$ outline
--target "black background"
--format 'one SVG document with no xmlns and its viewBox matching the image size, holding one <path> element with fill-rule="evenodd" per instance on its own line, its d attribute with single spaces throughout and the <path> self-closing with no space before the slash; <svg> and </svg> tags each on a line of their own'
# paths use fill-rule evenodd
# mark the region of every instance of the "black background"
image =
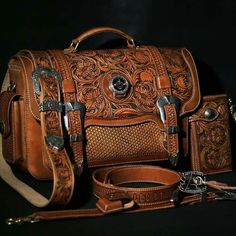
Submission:
<svg viewBox="0 0 236 236">
<path fill-rule="evenodd" d="M 180 1 L 176 0 L 133 0 L 67 1 L 22 1 L 5 1 L 0 3 L 0 77 L 2 81 L 7 68 L 7 64 L 11 56 L 23 49 L 41 50 L 58 48 L 63 49 L 69 46 L 71 40 L 87 29 L 99 26 L 109 26 L 121 29 L 133 36 L 137 44 L 150 44 L 162 47 L 185 47 L 189 49 L 196 61 L 202 90 L 202 94 L 225 93 L 236 102 L 236 62 L 235 58 L 236 48 L 236 0 L 197 1 L 189 0 Z M 0 181 L 0 232 L 9 235 L 38 235 L 56 233 L 60 235 L 64 234 L 126 235 L 140 234 L 153 235 L 193 235 L 211 233 L 217 235 L 227 235 L 235 229 L 236 217 L 236 202 L 221 202 L 191 206 L 153 212 L 130 215 L 119 215 L 99 218 L 46 223 L 8 227 L 4 226 L 4 219 L 7 217 L 24 215 L 36 210 L 20 197 L 2 181 Z M 107 34 L 92 38 L 80 45 L 80 49 L 90 49 L 115 45 L 114 35 Z M 217 179 L 236 184 L 236 172 L 216 176 Z M 235 142 L 232 138 L 232 146 L 235 146 Z M 236 132 L 234 127 L 231 133 Z"/>
</svg>

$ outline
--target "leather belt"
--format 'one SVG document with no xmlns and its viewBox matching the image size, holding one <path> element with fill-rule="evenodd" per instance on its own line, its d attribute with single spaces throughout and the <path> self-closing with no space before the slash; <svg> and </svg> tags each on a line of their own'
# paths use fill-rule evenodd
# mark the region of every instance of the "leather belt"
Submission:
<svg viewBox="0 0 236 236">
<path fill-rule="evenodd" d="M 26 222 L 35 223 L 33 222 L 65 219 L 83 218 L 103 216 L 103 215 L 116 212 L 127 213 L 131 213 L 168 208 L 175 207 L 175 203 L 171 201 L 173 193 L 177 188 L 182 174 L 171 170 L 155 166 L 139 165 L 135 165 L 133 166 L 127 166 L 109 167 L 101 168 L 95 171 L 92 176 L 93 182 L 93 189 L 94 193 L 98 198 L 96 206 L 98 208 L 72 210 L 52 211 L 44 211 L 36 212 L 29 216 L 13 219 L 8 219 L 7 223 L 9 224 Z M 202 201 L 202 197 L 200 194 L 184 196 L 179 205 L 200 203 Z M 160 185 L 159 186 L 139 188 L 120 186 L 123 184 L 134 183 L 152 183 Z M 206 195 L 206 201 L 213 201 L 217 195 L 211 192 Z"/>
<path fill-rule="evenodd" d="M 116 211 L 116 207 L 115 202 L 118 200 L 122 208 L 122 200 L 129 200 L 139 207 L 151 206 L 169 203 L 173 193 L 176 189 L 179 183 L 180 179 L 180 174 L 174 171 L 155 166 L 147 166 L 143 165 L 139 166 L 133 165 L 135 166 L 112 167 L 98 169 L 93 175 L 93 186 L 94 194 L 100 199 L 97 203 L 97 207 L 105 213 L 112 212 Z M 137 188 L 135 187 L 124 187 L 120 185 L 131 183 L 151 183 L 156 186 L 150 187 Z"/>
</svg>

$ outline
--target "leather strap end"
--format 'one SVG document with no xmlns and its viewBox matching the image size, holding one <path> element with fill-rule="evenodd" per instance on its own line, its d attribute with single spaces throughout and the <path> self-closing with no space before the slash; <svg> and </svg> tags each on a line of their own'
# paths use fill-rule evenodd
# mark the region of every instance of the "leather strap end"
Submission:
<svg viewBox="0 0 236 236">
<path fill-rule="evenodd" d="M 170 78 L 166 75 L 161 76 L 157 77 L 157 88 L 160 89 L 171 88 Z"/>
<path fill-rule="evenodd" d="M 66 79 L 62 81 L 62 89 L 63 93 L 74 93 L 76 92 L 76 88 L 73 80 L 70 80 Z"/>
<path fill-rule="evenodd" d="M 121 200 L 111 201 L 107 200 L 109 199 L 104 198 L 100 198 L 97 202 L 96 204 L 97 208 L 105 214 L 107 214 L 121 211 L 125 208 L 123 208 L 123 204 Z"/>
<path fill-rule="evenodd" d="M 135 203 L 133 200 L 127 201 L 129 202 L 124 202 L 121 200 L 111 201 L 105 198 L 101 198 L 97 201 L 96 205 L 99 210 L 104 214 L 108 214 L 122 211 L 130 209 L 134 207 Z"/>
</svg>

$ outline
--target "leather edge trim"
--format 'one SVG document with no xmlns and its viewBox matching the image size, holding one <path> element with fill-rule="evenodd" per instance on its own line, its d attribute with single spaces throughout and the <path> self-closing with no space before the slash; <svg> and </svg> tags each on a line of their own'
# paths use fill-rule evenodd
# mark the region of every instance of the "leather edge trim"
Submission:
<svg viewBox="0 0 236 236">
<path fill-rule="evenodd" d="M 184 47 L 181 51 L 181 53 L 185 62 L 188 66 L 189 69 L 191 73 L 193 84 L 193 92 L 191 98 L 187 101 L 189 102 L 185 103 L 181 109 L 180 116 L 182 116 L 187 113 L 193 112 L 199 105 L 201 101 L 201 95 L 200 88 L 199 79 L 196 66 L 193 58 L 190 52 L 185 48 Z M 191 105 L 191 103 L 193 100 L 193 105 Z M 197 99 L 197 100 L 195 103 L 194 100 Z"/>
<path fill-rule="evenodd" d="M 148 122 L 153 122 L 157 124 L 159 130 L 163 130 L 163 124 L 159 118 L 158 120 L 158 116 L 148 115 L 142 115 L 144 116 L 133 117 L 135 118 L 119 119 L 116 120 L 112 119 L 113 120 L 109 119 L 98 119 L 88 120 L 90 119 L 85 120 L 85 129 L 89 127 L 90 126 L 105 126 L 114 127 L 121 126 L 123 127 L 132 125 L 136 125 Z"/>
</svg>

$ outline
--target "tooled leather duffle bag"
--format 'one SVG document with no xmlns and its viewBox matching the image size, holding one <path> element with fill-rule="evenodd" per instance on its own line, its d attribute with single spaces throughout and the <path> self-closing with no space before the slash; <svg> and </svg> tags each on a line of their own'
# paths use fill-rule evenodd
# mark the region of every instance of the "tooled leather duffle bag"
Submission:
<svg viewBox="0 0 236 236">
<path fill-rule="evenodd" d="M 23 50 L 18 53 L 10 60 L 0 97 L 0 119 L 2 139 L 1 177 L 33 204 L 39 207 L 43 207 L 52 204 L 64 205 L 70 202 L 74 189 L 75 176 L 79 176 L 85 168 L 90 167 L 112 166 L 157 161 L 169 161 L 174 168 L 180 162 L 184 162 L 191 158 L 192 170 L 201 171 L 207 174 L 231 171 L 231 160 L 228 115 L 228 104 L 226 95 L 220 95 L 201 97 L 197 70 L 192 56 L 186 48 L 159 48 L 152 46 L 135 46 L 133 38 L 118 29 L 103 27 L 89 30 L 73 40 L 69 48 L 62 50 L 35 51 Z M 127 41 L 128 48 L 79 51 L 78 47 L 81 42 L 91 36 L 103 32 L 113 32 Z M 9 163 L 18 167 L 40 180 L 53 179 L 53 189 L 51 197 L 47 199 L 17 179 L 11 171 L 4 159 Z M 156 181 L 161 175 L 161 182 L 166 183 L 171 182 L 171 189 L 179 180 L 179 175 L 172 171 L 166 173 L 157 167 L 157 173 Z M 114 167 L 106 167 L 116 172 L 112 173 L 119 179 L 115 182 L 122 182 Z M 152 175 L 152 170 L 145 167 L 140 173 L 151 171 L 147 176 Z M 139 168 L 129 169 L 140 177 Z M 96 173 L 94 179 L 97 184 L 98 193 L 103 192 L 96 179 Z M 168 199 L 171 191 L 167 188 L 167 193 L 163 193 Z M 103 179 L 105 174 L 101 171 L 98 177 Z M 146 181 L 150 177 L 141 177 Z"/>
</svg>

